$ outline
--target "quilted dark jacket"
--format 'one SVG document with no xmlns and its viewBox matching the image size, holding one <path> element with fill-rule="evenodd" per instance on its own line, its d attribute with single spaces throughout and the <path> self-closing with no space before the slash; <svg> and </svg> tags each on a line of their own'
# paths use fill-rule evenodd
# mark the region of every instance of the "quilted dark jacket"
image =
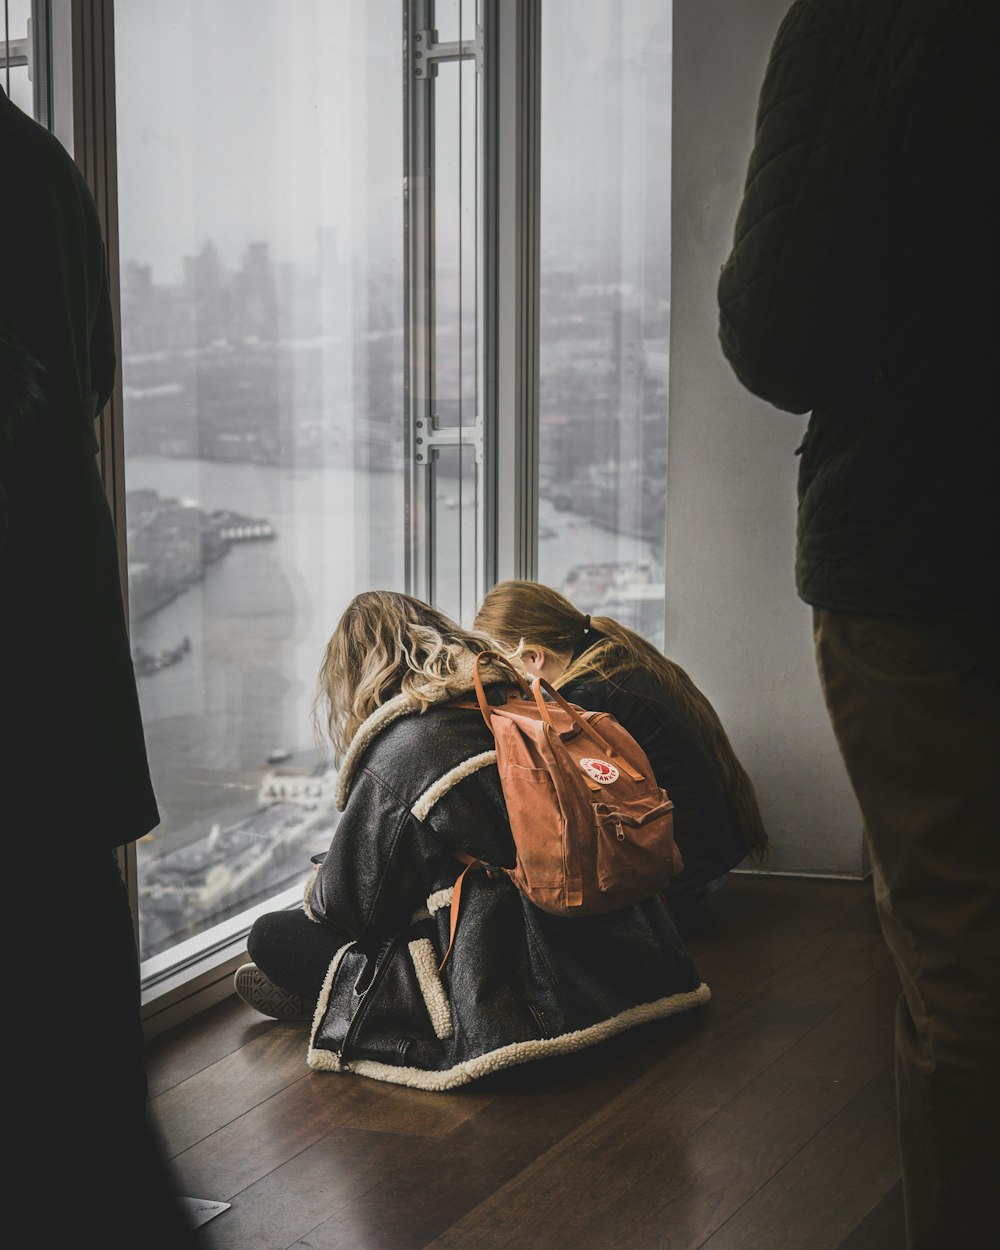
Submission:
<svg viewBox="0 0 1000 1250">
<path fill-rule="evenodd" d="M 476 870 L 465 877 L 456 942 L 442 972 L 437 971 L 449 943 L 451 893 L 462 866 L 452 852 L 457 849 L 512 868 L 514 851 L 490 734 L 478 711 L 434 706 L 421 714 L 405 695 L 380 707 L 359 729 L 341 769 L 339 805 L 344 809 L 328 852 L 306 890 L 306 912 L 348 938 L 333 960 L 320 995 L 310 1037 L 308 1065 L 428 1089 L 448 1089 L 509 1066 L 586 1047 L 630 1027 L 697 1006 L 709 998 L 660 898 L 603 916 L 562 918 L 539 911 L 504 877 L 491 878 Z M 471 665 L 441 697 L 471 696 Z"/>
<path fill-rule="evenodd" d="M 993 0 L 796 0 L 777 33 L 760 95 L 755 139 L 731 252 L 718 283 L 720 345 L 738 377 L 749 390 L 786 412 L 811 414 L 801 451 L 796 572 L 799 595 L 814 606 L 863 612 L 994 617 L 997 613 L 998 499 L 994 458 L 987 450 L 996 420 L 995 345 L 996 260 L 997 12 Z"/>
</svg>

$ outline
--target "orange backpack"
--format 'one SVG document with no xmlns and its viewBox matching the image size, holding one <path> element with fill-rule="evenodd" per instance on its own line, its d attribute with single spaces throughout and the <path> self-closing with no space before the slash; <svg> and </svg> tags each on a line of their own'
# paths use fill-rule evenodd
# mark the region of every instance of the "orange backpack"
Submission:
<svg viewBox="0 0 1000 1250">
<path fill-rule="evenodd" d="M 581 916 L 612 911 L 656 895 L 684 866 L 673 836 L 673 803 L 657 782 L 642 747 L 609 712 L 585 710 L 569 702 L 540 676 L 529 684 L 511 667 L 514 683 L 500 707 L 488 703 L 479 667 L 488 658 L 510 667 L 497 651 L 478 654 L 474 673 L 477 702 L 457 705 L 479 708 L 495 739 L 498 769 L 516 851 L 515 868 L 499 868 L 464 853 L 455 853 L 466 866 L 456 882 L 451 909 L 451 941 L 440 966 L 444 967 L 455 938 L 463 879 L 470 868 L 505 873 L 523 894 L 542 910 L 561 916 Z"/>
</svg>

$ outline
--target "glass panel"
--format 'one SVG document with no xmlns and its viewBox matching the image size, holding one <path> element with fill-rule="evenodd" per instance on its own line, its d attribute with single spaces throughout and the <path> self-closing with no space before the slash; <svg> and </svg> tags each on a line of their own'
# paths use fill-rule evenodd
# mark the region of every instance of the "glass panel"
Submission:
<svg viewBox="0 0 1000 1250">
<path fill-rule="evenodd" d="M 479 533 L 474 523 L 478 483 L 474 444 L 478 409 L 479 312 L 478 157 L 478 78 L 474 59 L 442 63 L 435 83 L 434 162 L 435 245 L 434 260 L 435 319 L 433 328 L 435 361 L 435 414 L 439 428 L 460 428 L 469 443 L 460 455 L 457 448 L 443 450 L 436 456 L 435 577 L 434 600 L 442 610 L 467 623 L 474 617 Z"/>
<path fill-rule="evenodd" d="M 0 80 L 11 101 L 30 117 L 34 116 L 33 88 L 28 68 L 22 65 L 13 65 L 9 69 L 5 68 L 0 72 Z M 0 41 L 0 53 L 4 46 Z"/>
<path fill-rule="evenodd" d="M 444 448 L 437 453 L 435 467 L 435 507 L 433 532 L 436 584 L 435 605 L 455 621 L 470 627 L 478 607 L 478 557 L 482 539 L 474 446 Z"/>
<path fill-rule="evenodd" d="M 440 42 L 452 42 L 472 39 L 475 35 L 477 8 L 476 0 L 434 0 L 433 9 L 433 24 Z"/>
<path fill-rule="evenodd" d="M 0 11 L 0 82 L 11 101 L 30 116 L 34 116 L 33 87 L 29 66 L 15 63 L 27 54 L 30 62 L 30 51 L 24 46 L 29 36 L 29 25 L 31 14 L 31 0 L 6 0 Z M 8 61 L 8 44 L 17 41 L 17 47 L 11 46 Z"/>
<path fill-rule="evenodd" d="M 362 588 L 403 588 L 404 501 L 401 21 L 398 0 L 301 0 L 293 6 L 262 0 L 119 0 L 115 7 L 124 392 L 130 617 L 140 696 L 162 822 L 137 848 L 142 956 L 147 960 L 302 879 L 310 852 L 326 847 L 334 820 L 333 779 L 309 718 L 316 677 L 328 636 L 349 599 Z"/>
<path fill-rule="evenodd" d="M 3 35 L 11 40 L 26 38 L 32 7 L 31 0 L 4 0 L 3 5 L 0 9 L 0 22 L 5 19 Z"/>
<path fill-rule="evenodd" d="M 665 0 L 547 0 L 542 10 L 541 129 L 539 580 L 560 588 L 581 610 L 612 615 L 662 646 L 664 622 L 663 549 L 664 543 L 670 266 L 671 7 Z"/>
<path fill-rule="evenodd" d="M 473 59 L 442 64 L 435 86 L 435 339 L 436 383 L 439 424 L 450 426 L 474 422 L 477 396 L 478 290 L 477 76 Z"/>
</svg>

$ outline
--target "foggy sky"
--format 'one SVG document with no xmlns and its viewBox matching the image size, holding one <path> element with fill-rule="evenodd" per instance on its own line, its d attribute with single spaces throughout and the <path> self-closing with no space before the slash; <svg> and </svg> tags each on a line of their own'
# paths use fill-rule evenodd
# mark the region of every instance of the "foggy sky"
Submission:
<svg viewBox="0 0 1000 1250">
<path fill-rule="evenodd" d="M 399 232 L 402 220 L 401 0 L 165 0 L 117 0 L 115 7 L 121 257 L 152 265 L 156 283 L 178 281 L 183 256 L 197 253 L 207 238 L 215 241 L 227 266 L 237 265 L 248 242 L 267 239 L 280 260 L 303 260 L 315 255 L 318 230 L 333 227 L 340 250 L 349 254 L 382 231 Z M 620 207 L 634 192 L 622 179 L 622 163 L 651 125 L 664 157 L 659 169 L 643 160 L 642 179 L 659 202 L 669 184 L 669 0 L 547 0 L 543 13 L 543 212 L 599 247 L 606 218 L 609 245 L 620 231 Z M 644 95 L 622 88 L 623 67 L 646 56 Z M 442 39 L 457 35 L 456 1 L 451 0 L 437 19 Z M 443 104 L 455 74 L 456 66 L 445 66 L 438 87 Z M 650 55 L 656 78 L 663 81 L 650 87 Z M 467 141 L 474 118 L 463 124 Z"/>
</svg>

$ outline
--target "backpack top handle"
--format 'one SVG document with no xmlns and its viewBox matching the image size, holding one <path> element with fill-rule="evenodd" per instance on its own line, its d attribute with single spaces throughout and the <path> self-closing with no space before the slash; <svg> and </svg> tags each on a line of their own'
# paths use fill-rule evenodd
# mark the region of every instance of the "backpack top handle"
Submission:
<svg viewBox="0 0 1000 1250">
<path fill-rule="evenodd" d="M 512 679 L 511 684 L 516 684 L 520 691 L 522 697 L 526 699 L 530 697 L 530 690 L 525 680 L 513 665 L 498 652 L 494 650 L 487 650 L 477 654 L 474 667 L 474 682 L 477 701 L 487 727 L 493 732 L 491 721 L 491 706 L 488 702 L 480 669 L 481 662 L 486 659 L 490 659 L 509 669 Z"/>
<path fill-rule="evenodd" d="M 548 693 L 552 700 L 564 710 L 578 727 L 584 733 L 611 757 L 615 759 L 619 767 L 634 781 L 641 781 L 645 778 L 621 755 L 615 749 L 586 718 L 581 716 L 575 708 L 544 678 L 537 676 L 532 682 L 532 690 L 542 718 L 551 729 L 557 733 L 543 692 Z"/>
</svg>

